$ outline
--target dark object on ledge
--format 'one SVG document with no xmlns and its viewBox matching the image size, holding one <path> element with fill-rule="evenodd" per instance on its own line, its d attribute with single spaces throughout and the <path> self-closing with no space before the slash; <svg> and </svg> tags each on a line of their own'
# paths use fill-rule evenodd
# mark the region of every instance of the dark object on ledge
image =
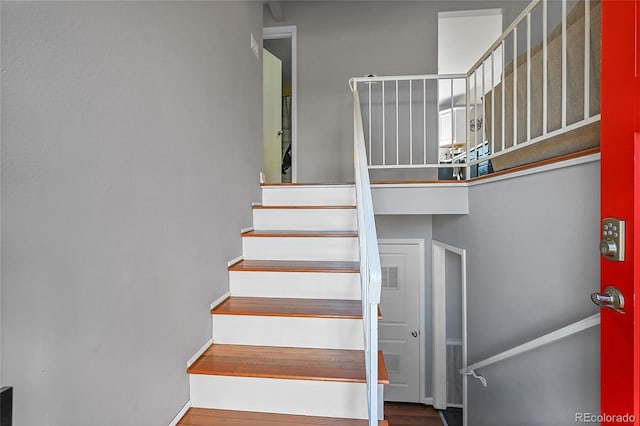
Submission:
<svg viewBox="0 0 640 426">
<path fill-rule="evenodd" d="M 0 390 L 0 426 L 12 426 L 12 413 L 13 391 L 13 387 L 2 387 Z"/>
</svg>

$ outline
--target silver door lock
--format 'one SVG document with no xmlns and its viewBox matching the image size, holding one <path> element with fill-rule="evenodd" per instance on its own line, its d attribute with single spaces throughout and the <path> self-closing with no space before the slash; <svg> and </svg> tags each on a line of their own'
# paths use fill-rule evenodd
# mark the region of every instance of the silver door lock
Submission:
<svg viewBox="0 0 640 426">
<path fill-rule="evenodd" d="M 599 246 L 601 254 L 608 260 L 620 262 L 624 260 L 625 221 L 614 218 L 606 218 L 603 220 L 602 231 L 602 239 Z"/>
</svg>

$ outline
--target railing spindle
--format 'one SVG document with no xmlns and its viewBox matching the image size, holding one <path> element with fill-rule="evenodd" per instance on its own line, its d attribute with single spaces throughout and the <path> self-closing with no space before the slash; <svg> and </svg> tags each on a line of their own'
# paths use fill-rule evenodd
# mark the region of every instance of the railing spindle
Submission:
<svg viewBox="0 0 640 426">
<path fill-rule="evenodd" d="M 505 41 L 503 40 L 501 44 L 502 62 L 502 66 L 501 83 L 502 81 L 501 90 L 501 100 L 502 104 L 501 115 L 501 150 L 505 150 L 506 125 L 505 121 L 506 111 L 505 112 L 506 106 L 506 88 L 505 65 Z"/>
<path fill-rule="evenodd" d="M 369 164 L 372 164 L 372 148 L 371 144 L 372 136 L 372 103 L 371 99 L 372 95 L 372 82 L 369 82 L 368 85 L 368 146 Z"/>
<path fill-rule="evenodd" d="M 412 102 L 412 80 L 408 80 L 409 90 L 409 164 L 413 164 L 413 125 Z"/>
<path fill-rule="evenodd" d="M 465 171 L 465 180 L 470 179 L 470 169 L 469 164 L 470 152 L 471 130 L 471 126 L 467 125 L 467 137 L 465 145 L 467 164 Z M 465 79 L 466 89 L 466 122 L 469 123 L 470 113 L 470 78 L 468 75 Z M 476 109 L 474 106 L 474 124 L 476 121 Z M 475 133 L 476 135 L 477 130 L 474 126 L 474 139 L 476 138 Z M 453 157 L 452 159 L 452 166 L 453 164 Z M 475 72 L 474 75 L 475 78 Z M 475 105 L 475 99 L 474 102 Z"/>
<path fill-rule="evenodd" d="M 561 72 L 562 78 L 562 92 L 561 127 L 566 127 L 567 119 L 567 0 L 562 0 L 562 50 L 561 54 L 562 58 L 562 68 Z"/>
<path fill-rule="evenodd" d="M 476 123 L 475 132 L 474 143 L 474 147 L 477 146 L 477 141 L 479 134 L 479 129 L 477 125 L 478 121 L 478 97 L 477 90 L 478 92 L 477 76 L 477 72 L 474 72 L 474 97 L 473 95 L 474 103 L 474 123 Z M 466 160 L 470 164 L 470 157 L 468 152 Z"/>
<path fill-rule="evenodd" d="M 426 100 L 426 79 L 423 79 L 423 164 L 427 165 L 427 145 L 426 124 L 427 119 Z"/>
<path fill-rule="evenodd" d="M 590 28 L 591 24 L 590 9 L 590 0 L 585 0 L 585 11 L 584 52 L 584 120 L 588 119 L 590 114 L 590 47 Z"/>
<path fill-rule="evenodd" d="M 527 88 L 526 86 L 527 94 L 527 123 L 526 121 L 527 140 L 531 140 L 531 12 L 527 16 L 527 72 Z"/>
<path fill-rule="evenodd" d="M 494 61 L 494 51 L 491 54 L 491 106 L 492 110 L 491 117 L 491 153 L 495 153 L 495 113 L 496 109 L 495 98 L 495 91 L 494 70 L 495 66 Z"/>
<path fill-rule="evenodd" d="M 515 26 L 513 30 L 513 59 L 512 63 L 513 73 L 513 146 L 517 145 L 518 141 L 517 126 L 517 70 L 518 63 L 517 58 L 517 26 Z"/>
<path fill-rule="evenodd" d="M 548 55 L 548 36 L 547 23 L 548 17 L 547 4 L 547 0 L 543 0 L 543 46 L 543 74 L 542 81 L 543 85 L 542 102 L 543 109 L 542 122 L 542 134 L 546 136 L 548 129 Z"/>
<path fill-rule="evenodd" d="M 399 110 L 398 93 L 398 80 L 396 80 L 395 83 L 395 87 L 396 115 L 396 127 L 395 125 L 396 133 L 396 165 L 399 165 L 399 113 L 398 108 Z"/>
<path fill-rule="evenodd" d="M 454 108 L 454 101 L 453 97 L 454 91 L 454 81 L 452 78 L 450 81 L 450 98 L 451 120 L 451 144 L 450 151 L 452 159 L 453 157 L 453 147 L 455 142 L 455 138 L 456 118 Z"/>
<path fill-rule="evenodd" d="M 386 166 L 386 131 L 385 108 L 385 82 L 383 81 L 381 82 L 382 92 L 382 164 Z"/>
<path fill-rule="evenodd" d="M 482 71 L 481 78 L 482 76 L 481 90 L 481 104 L 483 116 L 485 109 L 485 92 L 486 94 L 485 82 L 486 78 L 485 73 L 485 69 L 486 61 L 483 61 L 482 66 Z M 486 140 L 486 127 L 484 124 L 481 128 L 482 130 L 481 135 L 482 133 L 482 137 L 481 144 Z M 477 161 L 478 158 L 478 152 L 477 150 L 478 144 L 476 139 L 474 149 L 474 156 Z"/>
</svg>

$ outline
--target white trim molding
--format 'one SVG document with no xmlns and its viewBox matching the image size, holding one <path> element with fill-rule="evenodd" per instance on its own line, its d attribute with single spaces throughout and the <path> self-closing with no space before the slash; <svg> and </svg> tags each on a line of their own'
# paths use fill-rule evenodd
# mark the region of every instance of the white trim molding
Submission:
<svg viewBox="0 0 640 426">
<path fill-rule="evenodd" d="M 244 257 L 243 256 L 239 256 L 229 261 L 228 260 L 227 266 L 230 267 L 238 263 L 244 259 Z M 245 230 L 241 230 L 241 234 L 246 232 L 253 231 L 253 228 L 248 228 Z"/>
<path fill-rule="evenodd" d="M 169 426 L 177 426 L 178 423 L 186 413 L 191 406 L 191 402 L 192 401 L 188 400 L 187 401 L 184 405 L 168 425 Z"/>
<path fill-rule="evenodd" d="M 467 364 L 467 299 L 466 290 L 467 286 L 466 259 L 466 249 L 453 246 L 436 240 L 432 240 L 432 346 L 432 391 L 434 408 L 447 409 L 446 345 L 446 271 L 445 258 L 447 250 L 461 256 L 462 312 L 462 366 Z M 467 387 L 466 376 L 463 376 L 463 407 L 467 405 Z M 463 425 L 467 426 L 467 410 L 463 410 Z"/>
<path fill-rule="evenodd" d="M 292 182 L 295 183 L 298 181 L 298 117 L 297 108 L 298 104 L 297 97 L 298 92 L 297 83 L 297 28 L 294 24 L 293 26 L 283 26 L 267 27 L 263 28 L 263 40 L 274 39 L 282 39 L 291 38 L 291 59 L 292 63 L 291 76 L 292 81 L 291 120 L 291 134 Z"/>
<path fill-rule="evenodd" d="M 600 153 L 596 153 L 594 154 L 586 155 L 566 160 L 551 163 L 519 171 L 512 172 L 492 177 L 485 178 L 477 181 L 472 181 L 467 183 L 468 186 L 472 186 L 481 185 L 494 182 L 526 176 L 541 173 L 588 163 L 600 161 Z"/>
<path fill-rule="evenodd" d="M 212 345 L 214 341 L 213 337 L 211 337 L 187 362 L 187 368 L 190 368 L 197 359 Z"/>
<path fill-rule="evenodd" d="M 230 292 L 227 292 L 221 296 L 217 299 L 211 303 L 210 308 L 213 309 L 219 305 L 223 302 L 228 298 L 230 297 Z"/>
</svg>

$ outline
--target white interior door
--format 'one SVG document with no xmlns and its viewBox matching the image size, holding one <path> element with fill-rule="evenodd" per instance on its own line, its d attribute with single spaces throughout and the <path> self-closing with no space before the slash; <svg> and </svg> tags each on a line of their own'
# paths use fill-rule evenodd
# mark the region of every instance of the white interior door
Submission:
<svg viewBox="0 0 640 426">
<path fill-rule="evenodd" d="M 421 402 L 420 390 L 423 374 L 420 361 L 423 336 L 420 317 L 420 313 L 423 252 L 422 246 L 417 244 L 381 242 L 379 246 L 382 270 L 382 285 L 381 308 L 383 320 L 379 322 L 379 348 L 383 352 L 389 377 L 390 384 L 385 386 L 384 395 L 386 401 Z"/>
<path fill-rule="evenodd" d="M 269 183 L 280 183 L 282 179 L 281 173 L 282 155 L 282 144 L 281 140 L 282 128 L 282 65 L 281 60 L 276 57 L 267 50 L 263 48 L 263 138 L 264 148 L 263 171 L 265 174 L 265 181 Z"/>
</svg>

